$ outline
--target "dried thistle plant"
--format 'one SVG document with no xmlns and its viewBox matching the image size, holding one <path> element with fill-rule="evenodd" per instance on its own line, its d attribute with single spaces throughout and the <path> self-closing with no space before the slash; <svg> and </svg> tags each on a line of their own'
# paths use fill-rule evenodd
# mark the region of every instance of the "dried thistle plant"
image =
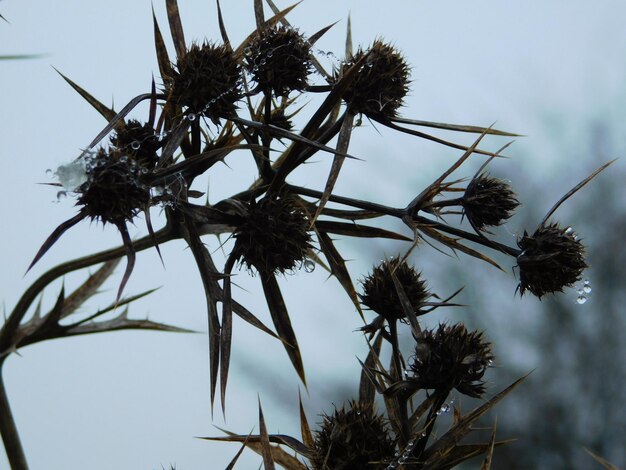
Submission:
<svg viewBox="0 0 626 470">
<path fill-rule="evenodd" d="M 221 406 L 225 411 L 234 315 L 280 341 L 301 381 L 306 385 L 302 354 L 276 277 L 317 263 L 338 280 L 364 321 L 371 309 L 377 316 L 362 328 L 371 351 L 362 363 L 359 399 L 322 418 L 319 429 L 312 432 L 300 403 L 302 439 L 268 433 L 260 408 L 258 435 L 235 435 L 206 439 L 237 441 L 261 454 L 265 468 L 307 469 L 307 461 L 314 469 L 367 468 L 450 468 L 470 458 L 484 454 L 483 468 L 489 468 L 496 441 L 495 425 L 491 441 L 473 445 L 461 441 L 471 433 L 473 424 L 520 383 L 521 379 L 468 413 L 450 403 L 452 390 L 476 398 L 486 395 L 484 375 L 494 358 L 482 332 L 470 332 L 461 323 L 423 330 L 420 317 L 450 303 L 460 289 L 443 299 L 429 291 L 424 276 L 406 262 L 411 251 L 424 241 L 442 251 L 461 252 L 502 269 L 487 253 L 501 253 L 514 259 L 519 270 L 519 291 L 542 297 L 578 282 L 586 265 L 583 246 L 572 231 L 548 220 L 559 206 L 607 166 L 610 161 L 576 186 L 551 209 L 532 235 L 524 234 L 516 248 L 493 240 L 487 230 L 509 220 L 519 203 L 509 184 L 482 171 L 508 144 L 495 151 L 478 148 L 485 136 L 514 136 L 491 128 L 418 121 L 398 115 L 410 85 L 408 64 L 396 47 L 379 39 L 353 54 L 349 39 L 341 66 L 328 73 L 310 51 L 329 26 L 308 37 L 291 26 L 286 17 L 295 5 L 280 11 L 270 0 L 266 1 L 274 16 L 266 18 L 261 0 L 253 4 L 257 28 L 236 48 L 231 45 L 218 3 L 221 42 L 186 43 L 176 0 L 166 0 L 175 58 L 170 58 L 158 24 L 154 17 L 155 44 L 160 74 L 159 92 L 155 80 L 147 91 L 134 97 L 119 113 L 109 108 L 68 78 L 62 77 L 109 122 L 73 163 L 57 170 L 60 185 L 76 196 L 77 214 L 57 227 L 41 247 L 31 265 L 35 265 L 65 232 L 86 218 L 117 226 L 123 246 L 60 265 L 38 278 L 10 313 L 0 332 L 0 362 L 21 347 L 47 339 L 127 328 L 183 331 L 172 326 L 128 319 L 124 312 L 111 320 L 96 322 L 99 316 L 143 296 L 121 297 L 135 263 L 135 253 L 179 238 L 187 242 L 205 289 L 209 334 L 209 358 L 212 407 L 219 387 Z M 393 130 L 444 145 L 463 155 L 403 208 L 337 194 L 334 188 L 348 154 L 351 135 L 362 115 Z M 407 242 L 407 251 L 380 263 L 362 282 L 363 292 L 358 294 L 345 262 L 332 237 L 336 236 L 401 240 Z M 213 204 L 193 202 L 200 194 L 193 182 L 235 153 L 245 153 L 257 172 L 256 182 Z M 101 263 L 105 264 L 67 299 L 62 291 L 53 311 L 24 320 L 42 290 L 61 275 Z M 58 323 L 94 294 L 122 255 L 129 260 L 112 306 L 72 323 Z M 259 277 L 273 324 L 273 330 L 233 297 L 231 275 L 238 266 Z M 291 184 L 289 175 L 319 153 L 332 157 L 328 179 L 303 186 Z M 3 439 L 13 468 L 26 469 L 26 462 L 6 400 L 0 418 Z M 475 133 L 477 140 L 469 148 L 414 128 L 420 127 Z M 224 234 L 233 239 L 223 267 L 218 267 L 208 246 L 218 247 L 220 240 L 208 242 L 206 236 Z M 464 177 L 449 179 L 468 159 L 482 156 L 488 160 L 467 184 Z M 126 226 L 143 212 L 149 235 L 133 242 Z M 406 224 L 406 234 L 367 224 L 365 220 L 392 217 Z M 409 362 L 405 359 L 398 340 L 401 328 L 409 328 L 414 341 Z M 298 98 L 314 93 L 324 94 L 323 102 L 314 110 L 296 108 Z M 434 433 L 438 416 L 454 408 L 454 419 L 449 431 Z M 150 108 L 143 121 L 127 117 L 145 100 Z M 160 228 L 154 231 L 150 211 L 154 206 L 162 209 Z M 303 124 L 299 132 L 292 121 L 296 113 Z M 376 395 L 385 408 L 376 412 Z M 389 344 L 389 366 L 384 358 Z M 235 466 L 240 450 L 228 468 Z"/>
</svg>

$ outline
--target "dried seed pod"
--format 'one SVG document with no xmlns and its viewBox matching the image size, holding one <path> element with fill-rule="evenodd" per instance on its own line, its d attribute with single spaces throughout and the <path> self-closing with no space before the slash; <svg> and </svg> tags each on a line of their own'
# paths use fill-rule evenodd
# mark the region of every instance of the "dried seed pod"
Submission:
<svg viewBox="0 0 626 470">
<path fill-rule="evenodd" d="M 283 26 L 276 28 L 271 28 L 263 30 L 252 39 L 247 48 L 245 58 L 246 67 L 252 75 L 253 80 L 257 83 L 260 90 L 271 90 L 276 96 L 286 96 L 292 91 L 300 91 L 307 87 L 307 80 L 312 68 L 310 49 L 310 44 L 297 30 Z"/>
<path fill-rule="evenodd" d="M 503 180 L 491 177 L 483 172 L 468 184 L 462 199 L 462 204 L 465 215 L 473 226 L 478 230 L 482 230 L 486 227 L 500 225 L 511 217 L 514 211 L 519 205 L 514 192 L 510 188 L 509 184 Z"/>
<path fill-rule="evenodd" d="M 315 455 L 311 460 L 315 470 L 385 469 L 387 465 L 383 461 L 392 459 L 395 448 L 395 442 L 391 437 L 384 416 L 376 414 L 373 406 L 364 406 L 357 402 L 351 401 L 347 410 L 343 408 L 335 411 L 332 415 L 324 415 L 320 430 L 315 433 Z"/>
<path fill-rule="evenodd" d="M 130 120 L 123 125 L 117 128 L 115 133 L 110 139 L 111 144 L 119 150 L 127 155 L 141 166 L 147 169 L 152 169 L 158 160 L 157 151 L 162 145 L 151 125 L 147 123 L 143 124 L 136 120 Z"/>
<path fill-rule="evenodd" d="M 277 195 L 266 197 L 257 202 L 252 200 L 244 214 L 240 214 L 241 221 L 232 235 L 236 241 L 234 249 L 248 269 L 256 268 L 259 272 L 273 273 L 278 272 L 283 273 L 299 266 L 304 262 L 307 253 L 311 247 L 311 237 L 308 231 L 310 223 L 307 214 L 304 209 L 295 197 L 288 194 L 282 193 Z"/>
<path fill-rule="evenodd" d="M 149 187 L 142 185 L 140 167 L 124 153 L 114 149 L 111 153 L 101 148 L 96 155 L 90 159 L 87 165 L 87 181 L 77 189 L 78 196 L 77 205 L 82 206 L 81 212 L 90 218 L 99 220 L 117 225 L 132 220 L 139 211 L 145 209 L 150 203 L 151 199 Z"/>
<path fill-rule="evenodd" d="M 363 304 L 389 321 L 393 321 L 405 318 L 405 313 L 401 303 L 394 283 L 391 274 L 393 272 L 402 286 L 413 309 L 417 312 L 431 296 L 419 272 L 405 262 L 398 264 L 398 258 L 392 258 L 382 262 L 373 269 L 372 273 L 362 281 L 364 293 L 359 295 Z"/>
<path fill-rule="evenodd" d="M 378 40 L 367 51 L 359 50 L 348 62 L 344 67 L 349 68 L 367 55 L 366 59 L 352 82 L 345 92 L 343 97 L 350 109 L 355 113 L 361 113 L 367 116 L 374 116 L 388 118 L 396 116 L 398 108 L 403 105 L 403 100 L 409 89 L 409 68 L 400 52 L 390 45 Z"/>
<path fill-rule="evenodd" d="M 170 96 L 171 102 L 178 107 L 188 107 L 188 114 L 202 114 L 217 124 L 221 118 L 227 118 L 235 113 L 235 104 L 241 97 L 241 80 L 240 67 L 230 47 L 205 43 L 201 46 L 194 44 L 178 62 L 172 78 L 166 83 Z"/>
<path fill-rule="evenodd" d="M 526 233 L 516 242 L 522 251 L 517 259 L 520 281 L 518 287 L 522 296 L 527 290 L 539 298 L 548 293 L 561 292 L 564 287 L 570 287 L 582 278 L 582 273 L 587 266 L 585 259 L 585 249 L 575 233 L 570 227 L 563 229 L 556 222 L 548 225 L 541 225 L 532 236 Z"/>
<path fill-rule="evenodd" d="M 490 343 L 484 341 L 481 332 L 468 332 L 464 325 L 460 324 L 449 326 L 441 323 L 436 330 L 424 330 L 416 340 L 415 354 L 412 359 L 410 365 L 411 375 L 409 380 L 415 383 L 419 388 L 449 391 L 455 388 L 461 393 L 477 398 L 481 397 L 485 390 L 484 382 L 482 378 L 486 370 L 491 364 L 493 360 Z"/>
</svg>

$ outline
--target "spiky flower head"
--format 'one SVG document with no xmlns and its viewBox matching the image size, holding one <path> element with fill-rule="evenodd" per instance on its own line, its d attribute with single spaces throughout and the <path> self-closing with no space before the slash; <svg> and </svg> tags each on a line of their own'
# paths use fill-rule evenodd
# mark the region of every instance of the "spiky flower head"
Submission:
<svg viewBox="0 0 626 470">
<path fill-rule="evenodd" d="M 117 225 L 132 220 L 139 211 L 147 208 L 151 200 L 149 187 L 143 184 L 141 167 L 137 164 L 124 153 L 118 150 L 107 151 L 101 148 L 86 164 L 86 171 L 88 180 L 77 189 L 78 196 L 77 205 L 82 206 L 81 212 L 90 218 Z"/>
<path fill-rule="evenodd" d="M 311 460 L 315 470 L 383 469 L 387 466 L 383 462 L 393 457 L 396 444 L 390 435 L 384 416 L 376 414 L 373 406 L 365 405 L 352 401 L 347 408 L 338 409 L 331 415 L 324 415 L 320 430 L 315 433 L 315 456 Z"/>
<path fill-rule="evenodd" d="M 364 51 L 360 49 L 348 62 L 344 67 L 348 68 L 354 65 L 366 55 L 365 61 L 358 71 L 354 79 L 345 92 L 343 97 L 350 109 L 355 113 L 361 113 L 367 116 L 375 116 L 388 118 L 396 116 L 398 110 L 403 104 L 403 100 L 409 89 L 409 80 L 410 70 L 402 54 L 392 46 L 377 39 L 368 50 Z"/>
<path fill-rule="evenodd" d="M 478 230 L 482 230 L 486 227 L 500 225 L 511 217 L 515 209 L 519 206 L 519 202 L 516 198 L 515 194 L 511 189 L 509 184 L 503 180 L 491 177 L 487 174 L 483 173 L 470 181 L 461 200 L 465 215 L 473 226 Z"/>
<path fill-rule="evenodd" d="M 519 289 L 522 296 L 527 290 L 539 298 L 548 293 L 562 292 L 564 287 L 570 287 L 582 278 L 582 273 L 587 266 L 585 259 L 585 249 L 575 233 L 571 227 L 561 228 L 556 222 L 548 225 L 541 225 L 532 236 L 525 233 L 517 242 L 519 247 L 522 251 L 517 258 L 517 264 L 519 268 Z"/>
<path fill-rule="evenodd" d="M 155 131 L 151 125 L 147 123 L 142 124 L 136 120 L 130 120 L 120 126 L 116 129 L 116 133 L 110 138 L 111 145 L 132 159 L 145 169 L 149 169 L 153 168 L 158 160 L 157 151 L 163 144 L 156 135 Z"/>
<path fill-rule="evenodd" d="M 240 216 L 240 222 L 233 234 L 236 241 L 234 249 L 238 254 L 243 264 L 249 269 L 256 268 L 259 272 L 270 273 L 289 271 L 299 266 L 305 261 L 307 253 L 312 247 L 309 231 L 310 222 L 307 214 L 295 196 L 282 192 L 276 195 L 267 196 L 258 201 L 252 200 Z"/>
<path fill-rule="evenodd" d="M 478 398 L 482 396 L 485 390 L 483 375 L 493 360 L 490 343 L 484 341 L 482 333 L 477 331 L 469 332 L 464 325 L 459 323 L 455 325 L 440 324 L 436 330 L 424 330 L 416 340 L 415 354 L 410 364 L 410 381 L 414 382 L 419 388 L 449 391 L 455 388 L 461 393 L 473 397 Z"/>
<path fill-rule="evenodd" d="M 308 76 L 312 70 L 311 51 L 311 45 L 297 30 L 283 26 L 275 28 L 268 28 L 261 31 L 252 39 L 245 51 L 245 60 L 246 68 L 251 72 L 254 82 L 258 84 L 259 90 L 271 90 L 276 96 L 286 96 L 292 90 L 300 91 L 306 88 Z"/>
<path fill-rule="evenodd" d="M 231 48 L 227 46 L 204 43 L 203 45 L 193 44 L 184 56 L 178 59 L 177 65 L 172 78 L 166 83 L 172 103 L 178 107 L 187 107 L 187 114 L 202 114 L 218 125 L 221 118 L 227 118 L 234 114 L 236 108 L 235 104 L 241 97 L 241 80 L 240 67 Z"/>
<path fill-rule="evenodd" d="M 431 295 L 427 289 L 425 281 L 421 279 L 421 274 L 404 261 L 400 263 L 397 257 L 383 261 L 372 269 L 372 273 L 362 281 L 363 293 L 359 295 L 363 304 L 389 321 L 395 321 L 406 317 L 404 310 L 391 275 L 393 272 L 402 286 L 412 307 L 417 314 Z"/>
</svg>

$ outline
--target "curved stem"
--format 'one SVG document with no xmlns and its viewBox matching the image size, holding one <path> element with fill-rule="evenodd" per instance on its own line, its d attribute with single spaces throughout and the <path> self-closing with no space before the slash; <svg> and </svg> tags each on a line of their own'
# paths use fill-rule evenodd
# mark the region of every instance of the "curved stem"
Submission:
<svg viewBox="0 0 626 470">
<path fill-rule="evenodd" d="M 6 391 L 2 374 L 4 361 L 4 358 L 0 360 L 0 432 L 8 460 L 12 470 L 28 470 L 28 466 L 21 442 L 15 423 L 11 410 Z"/>
<path fill-rule="evenodd" d="M 19 300 L 0 331 L 0 351 L 11 347 L 11 338 L 18 328 L 20 323 L 26 314 L 29 308 L 38 295 L 52 282 L 62 276 L 71 272 L 124 256 L 126 251 L 124 245 L 116 248 L 103 251 L 63 263 L 51 269 L 42 275 L 27 289 Z M 156 232 L 153 237 L 149 235 L 142 238 L 132 244 L 137 252 L 153 247 L 157 243 L 162 243 L 175 238 L 175 231 L 167 224 L 163 229 Z"/>
</svg>

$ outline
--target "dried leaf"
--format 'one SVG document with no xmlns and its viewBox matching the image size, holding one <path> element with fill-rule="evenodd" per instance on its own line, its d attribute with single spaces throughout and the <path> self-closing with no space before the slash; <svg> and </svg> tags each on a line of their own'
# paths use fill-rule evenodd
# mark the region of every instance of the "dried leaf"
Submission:
<svg viewBox="0 0 626 470">
<path fill-rule="evenodd" d="M 490 127 L 489 128 L 474 126 L 449 124 L 447 123 L 440 123 L 428 121 L 416 120 L 399 117 L 394 117 L 390 119 L 395 122 L 426 127 L 470 133 L 483 133 L 487 130 L 487 134 L 493 135 L 515 137 L 519 137 L 523 135 L 497 130 Z"/>
<path fill-rule="evenodd" d="M 70 79 L 64 75 L 57 69 L 53 67 L 56 72 L 76 91 L 97 111 L 108 121 L 110 121 L 114 118 L 116 114 L 114 110 L 108 107 L 103 104 L 89 93 Z"/>
<path fill-rule="evenodd" d="M 354 113 L 349 110 L 347 112 L 340 131 L 336 148 L 338 153 L 334 157 L 330 172 L 325 187 L 324 191 L 318 203 L 318 208 L 311 221 L 311 225 L 314 224 L 327 202 L 334 188 L 342 166 L 349 147 L 350 138 L 353 127 Z"/>
<path fill-rule="evenodd" d="M 258 32 L 262 31 L 266 27 L 265 23 L 262 0 L 254 0 L 254 7 L 255 19 Z"/>
<path fill-rule="evenodd" d="M 120 258 L 118 258 L 104 263 L 95 273 L 91 274 L 86 281 L 66 298 L 63 307 L 63 312 L 61 318 L 64 318 L 76 311 L 83 303 L 97 293 L 98 290 L 102 285 L 111 275 L 116 267 L 120 263 Z"/>
<path fill-rule="evenodd" d="M 606 163 L 597 169 L 590 175 L 580 182 L 563 196 L 548 212 L 539 225 L 540 227 L 544 225 L 552 214 L 557 210 L 559 206 L 572 196 L 594 178 L 601 172 L 618 159 L 614 159 Z"/>
<path fill-rule="evenodd" d="M 344 260 L 339 252 L 334 245 L 332 240 L 328 234 L 322 231 L 317 230 L 317 236 L 321 249 L 329 264 L 332 273 L 337 279 L 348 295 L 357 310 L 363 321 L 366 321 L 361 307 L 360 302 Z"/>
<path fill-rule="evenodd" d="M 604 468 L 607 470 L 620 470 L 619 468 L 611 463 L 605 459 L 592 452 L 592 451 L 586 448 L 583 449 L 597 462 Z"/>
<path fill-rule="evenodd" d="M 160 73 L 163 80 L 166 81 L 170 79 L 173 75 L 173 71 L 165 43 L 154 12 L 154 8 L 152 8 L 154 30 L 156 55 Z"/>
<path fill-rule="evenodd" d="M 224 45 L 230 49 L 232 49 L 231 46 L 224 23 L 222 14 L 219 0 L 216 0 L 217 5 L 218 19 L 218 20 L 220 31 Z"/>
<path fill-rule="evenodd" d="M 330 221 L 316 221 L 316 227 L 321 231 L 325 233 L 331 233 L 354 237 L 367 238 L 384 238 L 412 242 L 414 239 L 401 234 L 376 227 L 361 225 L 354 223 L 349 223 Z"/>
<path fill-rule="evenodd" d="M 428 140 L 453 148 L 464 150 L 468 150 L 468 147 L 441 139 L 419 131 L 402 127 L 395 124 L 389 119 L 377 116 L 371 116 L 370 118 L 391 129 Z M 493 152 L 484 151 L 480 149 L 475 149 L 474 152 L 480 154 L 491 156 L 495 156 Z"/>
<path fill-rule="evenodd" d="M 300 390 L 298 392 L 300 421 L 301 433 L 304 445 L 312 449 L 315 445 L 314 438 L 307 420 L 301 397 Z"/>
<path fill-rule="evenodd" d="M 59 225 L 44 242 L 38 251 L 33 260 L 29 266 L 27 272 L 29 271 L 66 231 L 75 225 L 86 217 L 83 213 L 79 212 L 77 215 Z"/>
<path fill-rule="evenodd" d="M 430 468 L 429 465 L 436 463 L 441 456 L 448 453 L 450 449 L 454 448 L 461 439 L 471 431 L 471 425 L 479 418 L 492 408 L 522 382 L 528 376 L 526 375 L 517 380 L 486 402 L 461 418 L 459 422 L 429 447 L 423 454 L 425 468 Z"/>
<path fill-rule="evenodd" d="M 366 359 L 362 366 L 359 389 L 359 403 L 365 407 L 374 405 L 376 386 L 375 387 L 376 382 L 372 381 L 371 375 L 366 371 L 375 368 L 375 358 L 379 356 L 382 345 L 382 335 L 379 333 L 375 339 Z"/>
<path fill-rule="evenodd" d="M 174 44 L 178 59 L 181 59 L 186 53 L 186 48 L 184 34 L 180 17 L 177 0 L 166 0 L 166 7 L 169 25 L 172 38 Z"/>
<path fill-rule="evenodd" d="M 259 418 L 260 440 L 261 448 L 265 470 L 275 470 L 275 466 L 273 461 L 269 438 L 266 427 L 263 415 L 260 399 L 259 400 Z"/>
<path fill-rule="evenodd" d="M 287 309 L 274 274 L 261 272 L 260 276 L 263 289 L 270 313 L 278 335 L 282 341 L 285 349 L 295 369 L 306 388 L 306 381 L 304 368 L 297 340 L 289 316 Z"/>
<path fill-rule="evenodd" d="M 488 450 L 486 452 L 485 458 L 481 466 L 480 470 L 490 470 L 491 468 L 493 457 L 493 453 L 495 445 L 496 432 L 497 424 L 497 418 L 495 419 L 493 429 Z"/>
</svg>

